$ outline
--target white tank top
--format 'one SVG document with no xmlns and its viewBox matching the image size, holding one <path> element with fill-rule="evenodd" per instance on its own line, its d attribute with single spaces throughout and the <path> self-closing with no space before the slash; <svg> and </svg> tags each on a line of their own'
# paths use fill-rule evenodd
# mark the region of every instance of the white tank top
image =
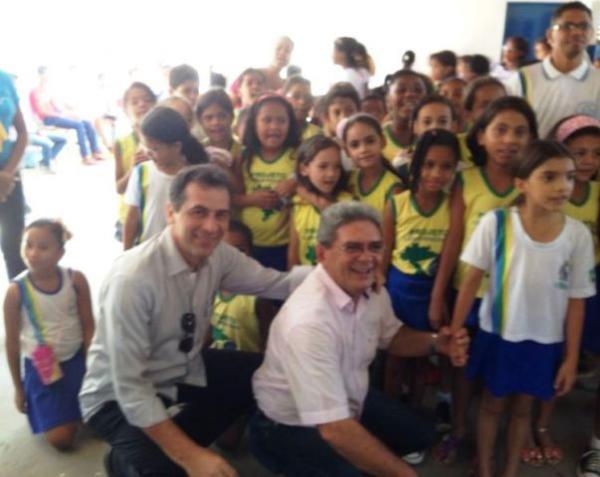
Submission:
<svg viewBox="0 0 600 477">
<path fill-rule="evenodd" d="M 56 292 L 50 293 L 39 290 L 29 278 L 28 270 L 24 272 L 14 280 L 23 284 L 27 294 L 27 301 L 31 303 L 35 319 L 43 324 L 43 333 L 45 342 L 53 348 L 55 355 L 60 362 L 70 359 L 82 346 L 83 340 L 81 323 L 78 315 L 77 304 L 77 297 L 72 278 L 72 270 L 59 268 L 60 284 Z M 23 296 L 21 296 L 21 348 L 23 355 L 30 357 L 35 347 L 39 344 L 34 327 L 31 322 L 28 309 Z"/>
</svg>

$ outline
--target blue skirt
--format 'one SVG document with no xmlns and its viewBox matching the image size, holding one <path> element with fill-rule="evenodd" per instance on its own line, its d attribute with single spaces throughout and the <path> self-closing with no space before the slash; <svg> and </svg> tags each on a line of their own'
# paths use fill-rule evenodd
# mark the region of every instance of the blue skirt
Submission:
<svg viewBox="0 0 600 477">
<path fill-rule="evenodd" d="M 392 304 L 396 317 L 405 324 L 418 330 L 427 331 L 432 331 L 430 324 L 428 314 L 432 288 L 434 283 L 434 278 L 426 276 L 405 274 L 392 265 L 389 269 L 386 286 L 391 299 Z"/>
<path fill-rule="evenodd" d="M 288 245 L 283 245 L 281 246 L 265 247 L 253 246 L 252 251 L 252 257 L 264 266 L 269 268 L 273 268 L 280 271 L 287 271 L 287 253 Z"/>
<path fill-rule="evenodd" d="M 600 266 L 596 266 L 596 295 L 587 299 L 585 303 L 585 318 L 581 346 L 583 350 L 596 354 L 600 354 L 600 270 Z"/>
<path fill-rule="evenodd" d="M 44 385 L 41 381 L 37 372 L 30 359 L 26 358 L 24 362 L 24 374 L 23 383 L 27 406 L 27 415 L 30 426 L 34 434 L 42 433 L 61 425 L 82 420 L 81 419 L 78 397 L 85 371 L 85 362 L 83 351 L 79 350 L 72 358 L 59 363 L 64 376 L 51 385 Z"/>
<path fill-rule="evenodd" d="M 564 343 L 542 344 L 529 340 L 518 342 L 511 342 L 503 339 L 498 335 L 479 329 L 470 348 L 470 354 L 466 372 L 469 379 L 481 379 L 485 387 L 496 397 L 502 397 L 514 394 L 526 394 L 545 400 L 551 399 L 555 395 L 554 384 L 555 376 L 563 358 Z"/>
</svg>

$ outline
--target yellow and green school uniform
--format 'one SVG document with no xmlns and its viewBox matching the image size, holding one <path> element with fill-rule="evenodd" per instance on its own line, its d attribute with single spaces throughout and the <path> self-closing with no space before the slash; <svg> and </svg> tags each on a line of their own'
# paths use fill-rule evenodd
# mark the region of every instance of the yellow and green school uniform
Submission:
<svg viewBox="0 0 600 477">
<path fill-rule="evenodd" d="M 128 135 L 120 138 L 116 140 L 115 146 L 120 152 L 123 170 L 126 175 L 133 167 L 134 163 L 134 157 L 138 147 L 139 141 L 136 134 L 133 132 Z M 119 205 L 118 220 L 120 224 L 124 224 L 128 208 L 124 201 L 124 194 L 119 194 Z"/>
<path fill-rule="evenodd" d="M 598 281 L 600 278 L 600 245 L 598 242 L 598 215 L 600 204 L 600 183 L 595 181 L 586 182 L 586 194 L 583 200 L 578 202 L 571 200 L 565 205 L 564 210 L 565 214 L 584 223 L 589 229 L 592 234 L 595 248 L 597 289 L 600 289 Z M 600 355 L 600 297 L 598 293 L 593 297 L 586 299 L 585 304 L 585 319 L 581 345 L 584 350 L 592 352 Z"/>
<path fill-rule="evenodd" d="M 307 122 L 304 126 L 301 132 L 301 141 L 305 141 L 310 138 L 319 134 L 323 134 L 323 132 L 321 128 L 314 124 Z"/>
<path fill-rule="evenodd" d="M 462 171 L 458 177 L 461 182 L 463 199 L 465 207 L 464 214 L 464 228 L 462 249 L 466 246 L 481 218 L 486 212 L 498 208 L 504 208 L 510 206 L 518 196 L 517 190 L 512 186 L 504 192 L 500 193 L 493 188 L 485 174 L 484 168 L 478 167 L 474 167 Z M 455 276 L 454 283 L 456 289 L 459 289 L 460 285 L 464 279 L 468 268 L 466 264 L 459 262 Z M 485 277 L 478 291 L 477 297 L 481 298 L 486 290 L 488 285 Z"/>
<path fill-rule="evenodd" d="M 361 175 L 361 170 L 352 170 L 350 176 L 349 185 L 351 194 L 359 201 L 369 204 L 382 214 L 387 200 L 395 188 L 402 188 L 402 184 L 400 180 L 397 176 L 384 167 L 380 176 L 373 186 L 369 190 L 365 191 L 360 187 Z"/>
<path fill-rule="evenodd" d="M 401 152 L 406 152 L 410 149 L 410 145 L 406 146 L 399 144 L 395 138 L 392 131 L 391 123 L 386 123 L 383 127 L 383 131 L 386 141 L 386 145 L 382 152 L 383 157 L 384 157 L 391 163 L 397 155 Z"/>
<path fill-rule="evenodd" d="M 298 247 L 300 264 L 305 265 L 316 265 L 316 254 L 317 232 L 320 224 L 321 216 L 321 212 L 318 208 L 311 204 L 304 202 L 299 196 L 295 196 L 292 203 L 292 221 L 298 237 Z M 337 198 L 337 202 L 353 200 L 352 195 L 343 191 L 338 194 Z"/>
<path fill-rule="evenodd" d="M 212 348 L 254 352 L 261 352 L 261 339 L 256 308 L 256 296 L 234 294 L 226 296 L 218 292 L 213 304 L 213 315 L 211 320 L 213 341 Z"/>
<path fill-rule="evenodd" d="M 261 247 L 274 247 L 286 245 L 289 241 L 289 207 L 284 207 L 279 210 L 266 210 L 253 206 L 242 208 L 241 219 L 252 231 L 254 245 Z M 266 189 L 273 189 L 281 182 L 294 177 L 295 167 L 295 157 L 294 150 L 290 148 L 282 152 L 278 157 L 271 161 L 264 160 L 259 153 L 252 156 L 250 170 L 243 164 L 243 175 L 245 190 L 247 194 Z"/>
<path fill-rule="evenodd" d="M 440 195 L 438 205 L 431 211 L 426 213 L 420 209 L 411 190 L 392 196 L 391 200 L 394 222 L 394 234 L 395 242 L 391 257 L 391 264 L 388 272 L 387 287 L 396 316 L 411 327 L 422 330 L 430 330 L 428 314 L 430 299 L 443 242 L 449 227 L 449 201 L 445 192 Z"/>
<path fill-rule="evenodd" d="M 460 169 L 463 170 L 475 166 L 473 159 L 472 153 L 467 144 L 467 131 L 462 133 L 458 133 L 456 136 L 458 140 L 460 151 Z"/>
</svg>

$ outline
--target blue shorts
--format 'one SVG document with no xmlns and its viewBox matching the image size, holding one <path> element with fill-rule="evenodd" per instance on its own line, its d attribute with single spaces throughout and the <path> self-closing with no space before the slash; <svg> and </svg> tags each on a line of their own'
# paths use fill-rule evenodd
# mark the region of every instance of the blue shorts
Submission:
<svg viewBox="0 0 600 477">
<path fill-rule="evenodd" d="M 501 336 L 479 329 L 470 348 L 470 353 L 466 373 L 469 379 L 481 379 L 486 389 L 496 397 L 502 397 L 514 394 L 527 394 L 545 400 L 551 399 L 555 395 L 554 384 L 556 373 L 562 361 L 564 353 L 564 343 L 543 344 L 530 340 L 515 342 L 504 340 Z"/>
<path fill-rule="evenodd" d="M 27 415 L 31 429 L 34 434 L 42 433 L 61 425 L 82 420 L 81 419 L 78 397 L 85 371 L 85 358 L 81 349 L 72 358 L 59 363 L 64 377 L 50 385 L 44 385 L 41 381 L 37 372 L 30 359 L 26 358 L 24 362 L 24 373 L 23 384 L 27 407 Z"/>
<path fill-rule="evenodd" d="M 281 246 L 263 247 L 257 246 L 253 246 L 252 251 L 252 257 L 264 266 L 269 268 L 273 268 L 280 271 L 287 271 L 287 255 L 288 245 L 283 245 Z"/>
<path fill-rule="evenodd" d="M 392 265 L 389 269 L 386 285 L 396 317 L 401 320 L 404 324 L 421 331 L 432 331 L 429 321 L 429 307 L 434 278 L 429 276 L 405 274 Z"/>
<path fill-rule="evenodd" d="M 600 354 L 600 270 L 600 266 L 596 266 L 596 295 L 585 300 L 585 318 L 581 346 L 583 350 L 596 354 Z"/>
</svg>

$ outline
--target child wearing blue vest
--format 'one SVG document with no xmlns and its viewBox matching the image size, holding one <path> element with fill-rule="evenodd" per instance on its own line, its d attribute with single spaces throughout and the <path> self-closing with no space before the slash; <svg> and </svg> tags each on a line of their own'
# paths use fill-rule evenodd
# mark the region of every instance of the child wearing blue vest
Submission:
<svg viewBox="0 0 600 477">
<path fill-rule="evenodd" d="M 25 228 L 22 245 L 22 257 L 28 269 L 16 277 L 7 290 L 4 306 L 7 357 L 15 392 L 15 403 L 18 410 L 26 414 L 33 434 L 43 433 L 50 444 L 59 450 L 65 450 L 72 447 L 81 417 L 78 400 L 78 396 L 85 370 L 85 353 L 89 346 L 94 332 L 94 326 L 88 282 L 81 272 L 61 268 L 58 264 L 64 253 L 64 243 L 68 237 L 67 231 L 60 222 L 40 218 Z"/>
</svg>

